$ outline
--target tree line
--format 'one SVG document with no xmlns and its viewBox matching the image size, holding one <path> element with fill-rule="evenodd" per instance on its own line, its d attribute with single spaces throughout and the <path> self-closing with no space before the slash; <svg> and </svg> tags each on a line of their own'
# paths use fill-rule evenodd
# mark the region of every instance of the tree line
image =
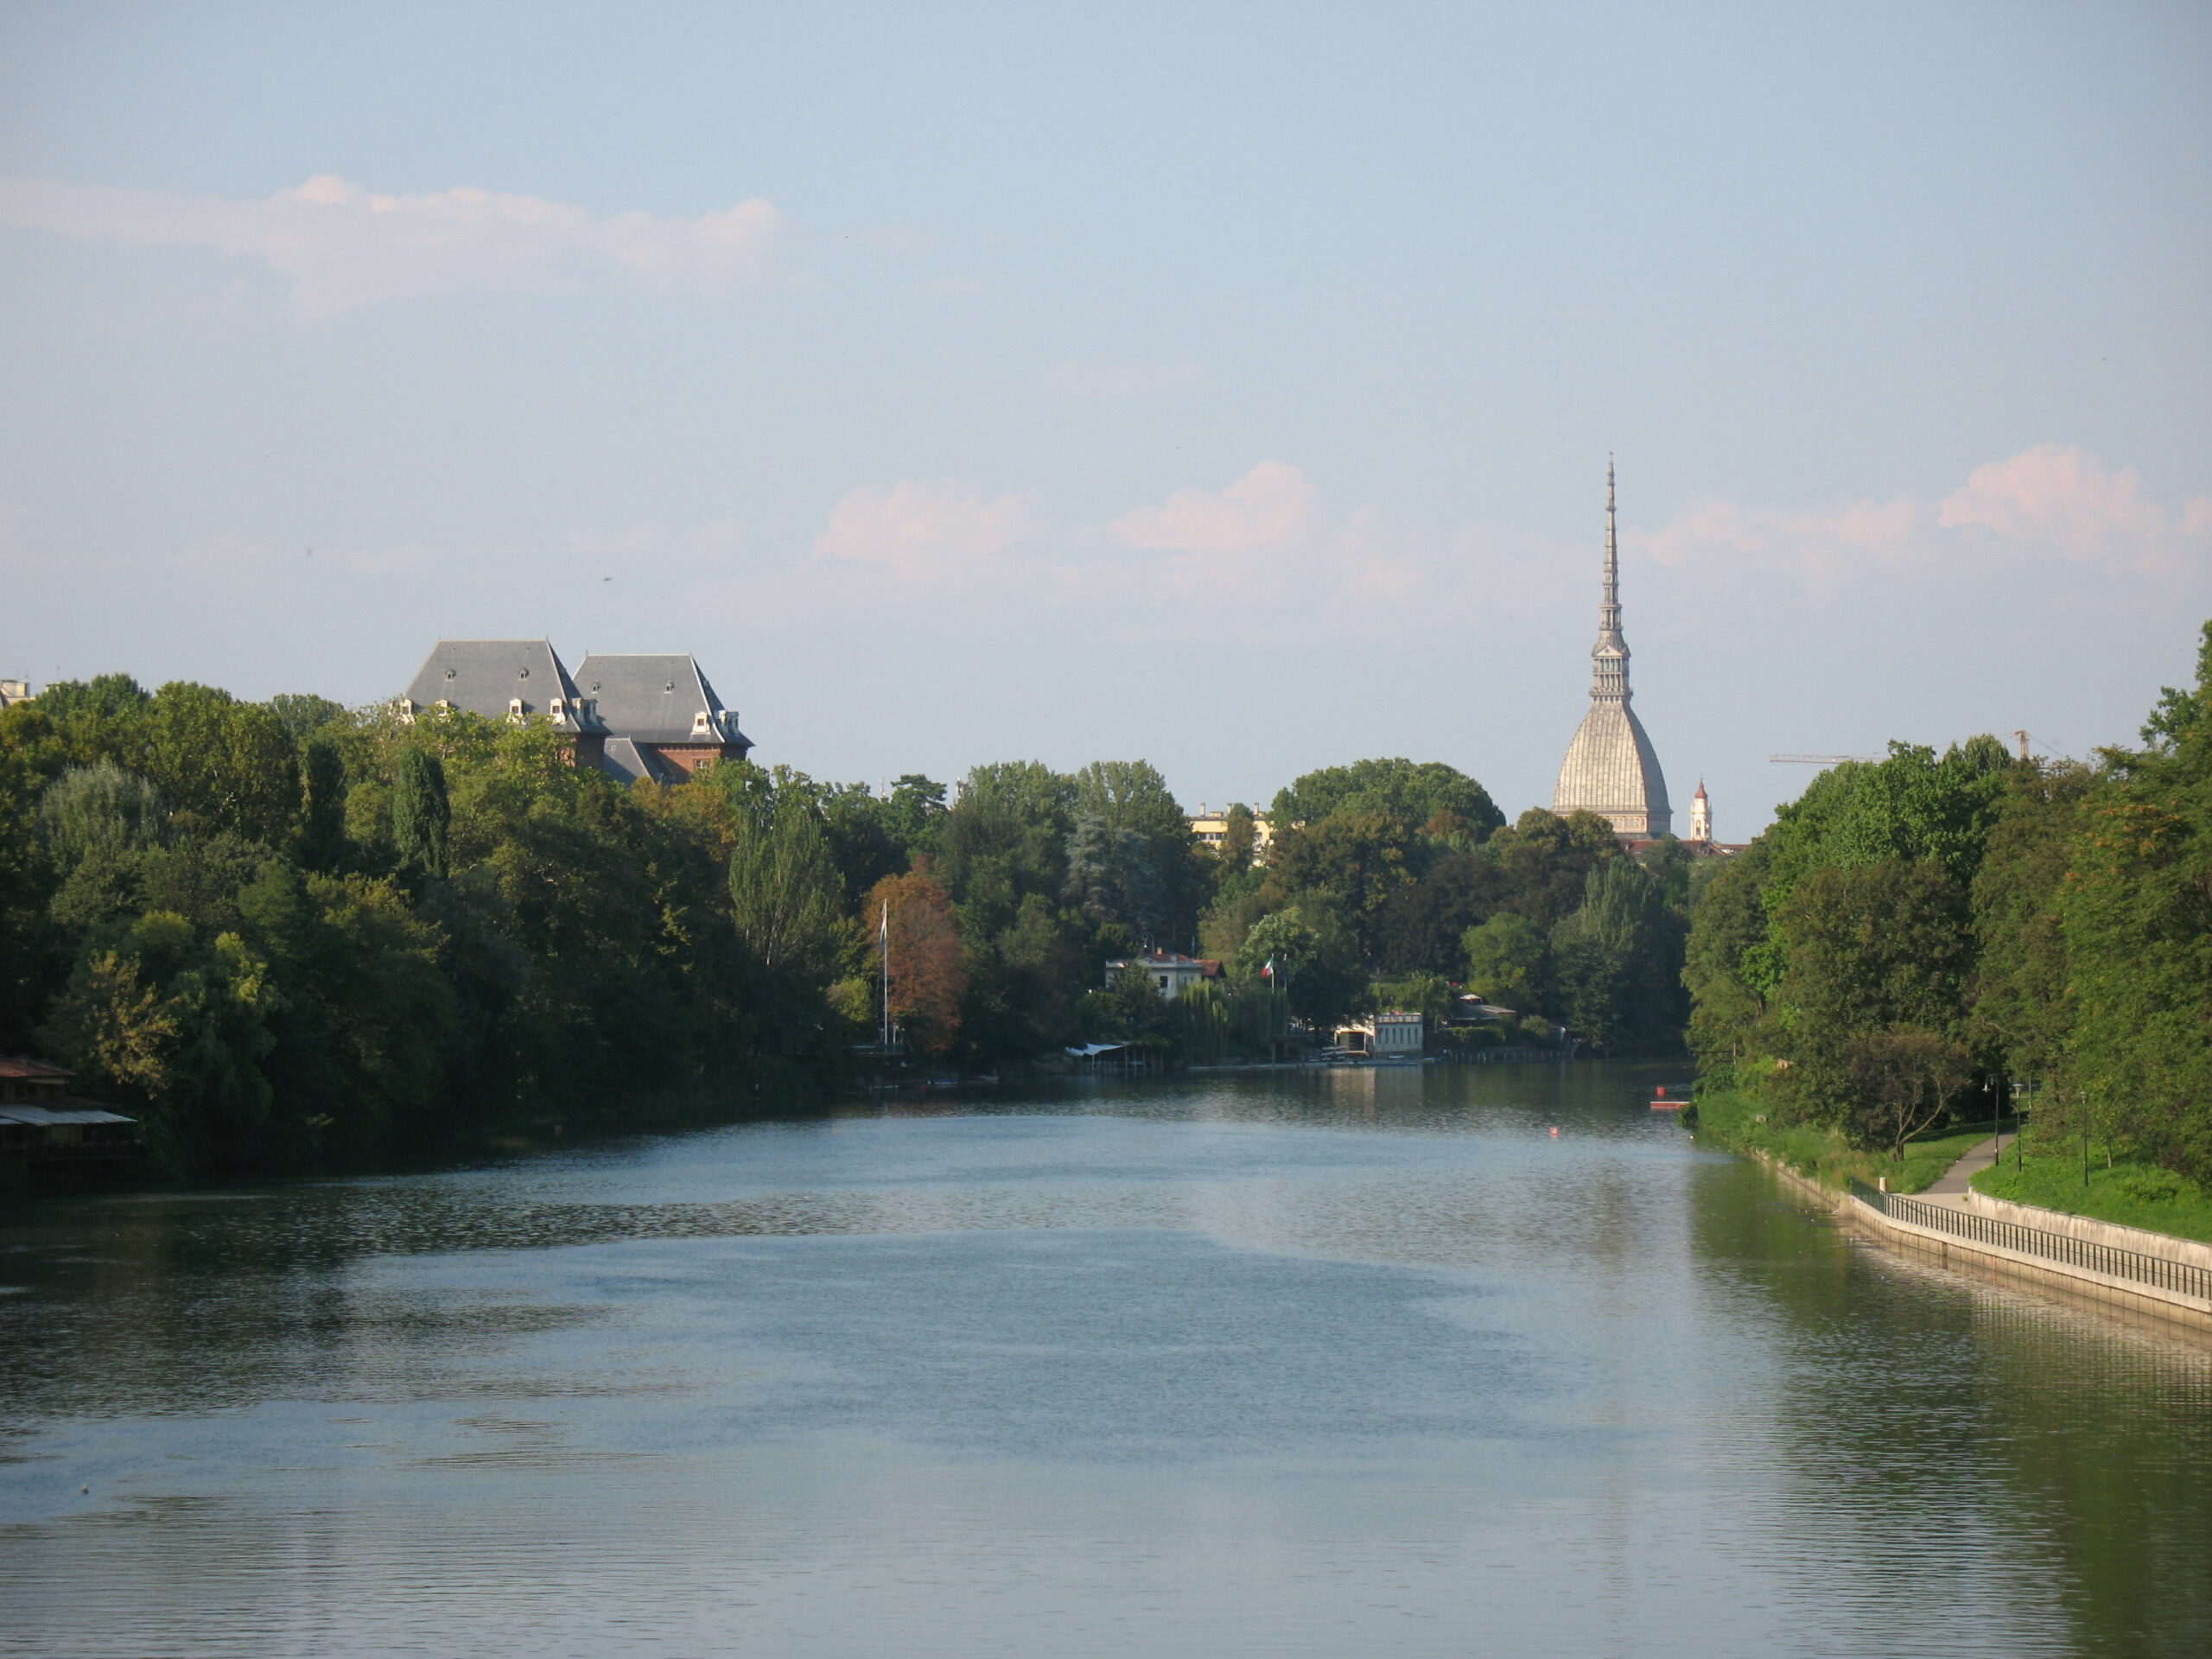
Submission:
<svg viewBox="0 0 2212 1659">
<path fill-rule="evenodd" d="M 1311 772 L 1277 795 L 1266 857 L 1249 809 L 1233 808 L 1220 846 L 1201 845 L 1158 771 L 1143 761 L 1100 762 L 1066 774 L 1032 761 L 979 766 L 957 788 L 911 774 L 880 792 L 777 767 L 726 762 L 683 785 L 629 785 L 573 764 L 550 729 L 449 713 L 414 720 L 301 695 L 251 703 L 210 687 L 107 677 L 56 684 L 0 716 L 0 1052 L 39 1051 L 77 1070 L 86 1088 L 137 1112 L 163 1165 L 183 1173 L 296 1168 L 445 1142 L 491 1124 L 792 1100 L 849 1080 L 878 1030 L 887 949 L 891 1014 L 906 1051 L 925 1062 L 982 1071 L 1019 1067 L 1078 1041 L 1135 1041 L 1173 1062 L 1262 1055 L 1371 1006 L 1414 1006 L 1440 1017 L 1460 982 L 1507 1012 L 1489 1040 L 1557 1040 L 1563 1028 L 1617 1052 L 1673 1041 L 1684 1014 L 1679 976 L 1694 872 L 1670 842 L 1632 861 L 1601 820 L 1530 812 L 1509 827 L 1480 783 L 1444 765 L 1384 759 Z M 1224 969 L 1198 993 L 1165 1003 L 1139 976 L 1109 986 L 1105 964 L 1152 948 L 1207 956 Z"/>
<path fill-rule="evenodd" d="M 1947 1119 L 1986 1118 L 2021 1085 L 2042 1139 L 2093 1137 L 2193 1180 L 2212 1179 L 2212 624 L 2206 625 L 2195 690 L 2166 690 L 2134 746 L 2100 749 L 2090 763 L 2021 759 L 1986 735 L 1944 752 L 1895 743 L 1882 762 L 1843 764 L 1822 774 L 1744 854 L 1717 870 L 1696 907 L 1684 972 L 1694 999 L 1689 1036 L 1708 1082 L 1751 1091 L 1780 1120 L 1834 1128 L 1863 1146 L 1892 1148 Z"/>
</svg>

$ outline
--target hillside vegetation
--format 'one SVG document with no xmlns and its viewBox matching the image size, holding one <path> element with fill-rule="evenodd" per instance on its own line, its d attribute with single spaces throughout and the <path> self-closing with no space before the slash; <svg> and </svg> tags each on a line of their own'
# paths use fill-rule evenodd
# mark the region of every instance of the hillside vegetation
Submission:
<svg viewBox="0 0 2212 1659">
<path fill-rule="evenodd" d="M 1844 764 L 1825 772 L 1702 892 L 1687 948 L 1691 1032 L 1717 1124 L 1764 1119 L 1770 1137 L 1793 1133 L 1902 1160 L 1917 1139 L 1984 1124 L 2018 1087 L 2029 1112 L 2026 1155 L 2059 1161 L 2084 1138 L 2147 1172 L 2176 1218 L 2212 1183 L 2212 624 L 2207 624 L 2196 689 L 2165 691 L 2134 747 L 2101 749 L 2091 764 L 2021 760 L 1986 736 L 1943 752 L 1897 743 L 1882 762 Z"/>
</svg>

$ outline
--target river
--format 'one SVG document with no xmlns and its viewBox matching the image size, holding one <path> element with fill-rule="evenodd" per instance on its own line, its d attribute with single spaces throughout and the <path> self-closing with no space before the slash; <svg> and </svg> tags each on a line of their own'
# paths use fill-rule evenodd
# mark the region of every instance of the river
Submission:
<svg viewBox="0 0 2212 1659">
<path fill-rule="evenodd" d="M 16 1202 L 0 1226 L 0 1645 L 7 1655 L 1036 1656 L 1882 1656 L 2202 1655 L 2212 1650 L 2212 1344 L 1891 1255 L 1800 1211 L 1755 1166 L 1705 1150 L 1643 1103 L 1663 1067 L 1527 1065 L 1211 1077 L 904 1105 L 597 1144 L 456 1169 L 247 1188 Z"/>
</svg>

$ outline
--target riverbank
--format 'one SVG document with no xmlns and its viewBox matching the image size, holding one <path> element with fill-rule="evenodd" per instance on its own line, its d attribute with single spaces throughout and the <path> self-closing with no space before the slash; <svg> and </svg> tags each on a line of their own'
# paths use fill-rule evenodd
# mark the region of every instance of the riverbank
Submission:
<svg viewBox="0 0 2212 1659">
<path fill-rule="evenodd" d="M 2009 1148 L 1999 1164 L 1975 1175 L 1972 1190 L 1993 1198 L 2193 1241 L 2212 1242 L 2212 1194 L 2167 1170 L 2115 1154 L 2107 1166 L 2107 1147 L 2093 1142 L 2088 1149 L 2086 1180 L 2081 1144 L 2039 1149 L 2031 1139 L 2022 1149 Z"/>
<path fill-rule="evenodd" d="M 1853 1147 L 1835 1130 L 1802 1124 L 1772 1122 L 1755 1098 L 1734 1090 L 1700 1092 L 1694 1102 L 1694 1128 L 1700 1137 L 1731 1150 L 1760 1155 L 1834 1192 L 1843 1192 L 1853 1179 L 1901 1193 L 1918 1193 L 1929 1188 L 1969 1151 L 1992 1135 L 1988 1122 L 1908 1142 L 1903 1160 Z M 2015 1130 L 2014 1120 L 2002 1119 L 1997 1131 L 2009 1137 Z"/>
</svg>

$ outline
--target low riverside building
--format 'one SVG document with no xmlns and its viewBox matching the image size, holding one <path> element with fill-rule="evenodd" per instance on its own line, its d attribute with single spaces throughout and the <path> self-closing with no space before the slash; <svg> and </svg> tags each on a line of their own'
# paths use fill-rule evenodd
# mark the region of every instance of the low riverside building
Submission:
<svg viewBox="0 0 2212 1659">
<path fill-rule="evenodd" d="M 1357 1021 L 1335 1028 L 1335 1046 L 1349 1053 L 1363 1054 L 1376 1058 L 1418 1057 L 1424 1052 L 1426 1044 L 1426 1016 L 1421 1013 L 1394 1010 L 1374 1014 Z"/>
<path fill-rule="evenodd" d="M 404 721 L 448 708 L 516 723 L 542 718 L 563 738 L 574 764 L 602 769 L 622 780 L 681 784 L 718 760 L 745 758 L 753 747 L 690 654 L 588 655 L 573 677 L 548 640 L 440 640 L 396 707 Z"/>
<path fill-rule="evenodd" d="M 16 703 L 30 702 L 35 700 L 28 681 L 20 679 L 0 678 L 0 709 Z"/>
<path fill-rule="evenodd" d="M 0 1058 L 0 1166 L 15 1173 L 126 1163 L 140 1154 L 135 1120 L 69 1094 L 75 1073 L 44 1061 L 21 1056 Z"/>
<path fill-rule="evenodd" d="M 1135 957 L 1109 961 L 1106 964 L 1106 986 L 1110 989 L 1128 973 L 1141 973 L 1152 980 L 1158 995 L 1164 1000 L 1173 1000 L 1200 984 L 1220 976 L 1223 964 L 1216 960 L 1195 958 L 1169 951 L 1154 950 Z"/>
</svg>

